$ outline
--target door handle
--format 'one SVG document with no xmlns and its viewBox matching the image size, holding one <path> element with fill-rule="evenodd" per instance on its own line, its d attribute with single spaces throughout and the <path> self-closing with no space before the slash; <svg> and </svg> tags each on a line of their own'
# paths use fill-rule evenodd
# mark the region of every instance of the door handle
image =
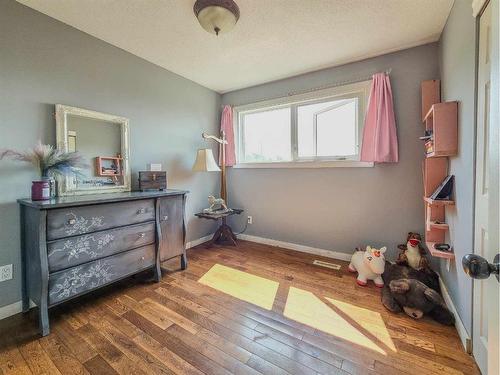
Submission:
<svg viewBox="0 0 500 375">
<path fill-rule="evenodd" d="M 477 279 L 486 279 L 492 274 L 494 274 L 500 283 L 500 254 L 497 254 L 494 259 L 493 263 L 488 263 L 488 261 L 482 257 L 478 255 L 472 254 L 466 254 L 462 259 L 462 265 L 465 273 L 472 278 Z"/>
</svg>

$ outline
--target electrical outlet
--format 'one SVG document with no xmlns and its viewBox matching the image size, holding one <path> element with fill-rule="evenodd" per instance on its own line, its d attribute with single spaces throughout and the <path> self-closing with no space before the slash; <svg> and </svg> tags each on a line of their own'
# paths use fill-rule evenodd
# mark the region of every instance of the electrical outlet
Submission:
<svg viewBox="0 0 500 375">
<path fill-rule="evenodd" d="M 12 264 L 8 264 L 0 267 L 0 282 L 12 279 Z"/>
<path fill-rule="evenodd" d="M 251 216 L 247 216 L 247 223 L 249 224 L 253 224 L 253 217 Z"/>
</svg>

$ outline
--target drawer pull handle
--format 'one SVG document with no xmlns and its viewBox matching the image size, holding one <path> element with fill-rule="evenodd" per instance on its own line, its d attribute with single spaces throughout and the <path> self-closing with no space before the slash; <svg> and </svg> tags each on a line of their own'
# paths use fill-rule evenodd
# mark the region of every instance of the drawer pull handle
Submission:
<svg viewBox="0 0 500 375">
<path fill-rule="evenodd" d="M 166 214 L 163 218 L 164 221 L 167 221 L 168 220 L 168 216 Z"/>
<path fill-rule="evenodd" d="M 145 237 L 145 233 L 140 233 L 139 236 L 140 238 L 144 238 Z"/>
<path fill-rule="evenodd" d="M 140 208 L 137 212 L 137 214 L 142 214 L 146 213 L 146 209 L 144 208 Z"/>
<path fill-rule="evenodd" d="M 67 225 L 72 225 L 76 224 L 76 219 L 72 218 L 70 219 L 69 219 L 67 223 L 69 224 Z"/>
<path fill-rule="evenodd" d="M 144 261 L 145 259 L 144 255 L 143 257 L 142 255 L 141 260 Z"/>
</svg>

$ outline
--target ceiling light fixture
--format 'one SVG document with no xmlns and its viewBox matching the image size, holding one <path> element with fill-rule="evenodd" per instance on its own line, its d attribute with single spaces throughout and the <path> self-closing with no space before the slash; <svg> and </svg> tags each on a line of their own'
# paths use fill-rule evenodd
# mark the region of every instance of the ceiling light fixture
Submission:
<svg viewBox="0 0 500 375">
<path fill-rule="evenodd" d="M 240 14 L 238 5 L 232 0 L 197 0 L 194 5 L 193 10 L 201 26 L 208 32 L 218 35 L 230 31 L 238 21 Z"/>
</svg>

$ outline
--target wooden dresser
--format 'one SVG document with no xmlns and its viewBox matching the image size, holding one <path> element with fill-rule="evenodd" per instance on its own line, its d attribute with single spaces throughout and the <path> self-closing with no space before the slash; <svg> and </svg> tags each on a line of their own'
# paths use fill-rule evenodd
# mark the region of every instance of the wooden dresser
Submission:
<svg viewBox="0 0 500 375">
<path fill-rule="evenodd" d="M 31 300 L 39 307 L 40 330 L 43 336 L 49 333 L 48 309 L 51 307 L 147 269 L 151 269 L 157 282 L 161 277 L 160 262 L 179 256 L 182 270 L 186 268 L 184 211 L 187 191 L 166 190 L 159 192 L 134 192 L 62 197 L 47 201 L 18 200 L 21 210 L 21 236 L 23 279 L 22 299 L 24 312 L 28 310 Z"/>
</svg>

